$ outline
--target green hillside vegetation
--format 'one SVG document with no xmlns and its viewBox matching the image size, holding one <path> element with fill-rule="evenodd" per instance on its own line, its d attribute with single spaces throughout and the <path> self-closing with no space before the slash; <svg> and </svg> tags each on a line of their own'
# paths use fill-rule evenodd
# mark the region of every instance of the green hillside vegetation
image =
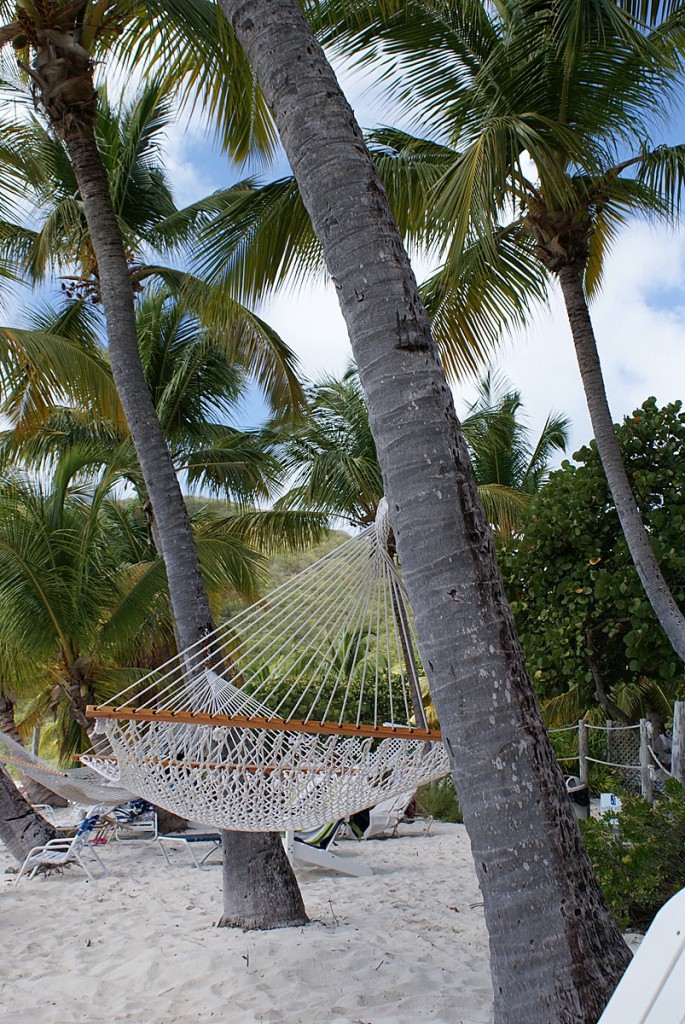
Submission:
<svg viewBox="0 0 685 1024">
<path fill-rule="evenodd" d="M 285 552 L 273 556 L 268 562 L 268 581 L 264 592 L 273 590 L 306 569 L 317 560 L 323 557 L 346 541 L 350 539 L 350 535 L 343 531 L 331 530 L 323 541 L 307 549 L 296 552 Z"/>
</svg>

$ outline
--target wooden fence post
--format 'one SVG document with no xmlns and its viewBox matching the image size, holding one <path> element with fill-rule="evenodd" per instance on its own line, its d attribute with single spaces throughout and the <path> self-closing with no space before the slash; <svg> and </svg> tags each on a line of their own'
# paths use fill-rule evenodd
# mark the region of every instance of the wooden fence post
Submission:
<svg viewBox="0 0 685 1024">
<path fill-rule="evenodd" d="M 685 701 L 676 701 L 674 707 L 673 729 L 672 736 L 671 767 L 671 773 L 681 784 L 685 786 Z"/>
<path fill-rule="evenodd" d="M 587 727 L 585 721 L 581 719 L 578 723 L 578 748 L 579 770 L 579 777 L 582 783 L 587 786 L 589 781 L 588 764 L 587 758 L 588 754 L 588 738 Z"/>
<path fill-rule="evenodd" d="M 653 759 L 649 749 L 649 743 L 650 739 L 647 719 L 640 719 L 640 750 L 639 755 L 640 759 L 641 791 L 642 795 L 647 802 L 653 803 L 653 789 L 651 765 L 653 764 Z"/>
</svg>

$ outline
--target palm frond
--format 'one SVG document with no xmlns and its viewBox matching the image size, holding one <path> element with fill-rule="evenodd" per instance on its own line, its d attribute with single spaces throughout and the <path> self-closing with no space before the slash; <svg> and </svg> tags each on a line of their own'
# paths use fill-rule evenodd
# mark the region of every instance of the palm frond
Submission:
<svg viewBox="0 0 685 1024">
<path fill-rule="evenodd" d="M 566 691 L 551 698 L 542 701 L 541 708 L 544 720 L 548 727 L 559 727 L 576 722 L 583 717 L 586 709 L 582 688 L 576 683 L 570 686 Z"/>
<path fill-rule="evenodd" d="M 15 425 L 27 430 L 43 422 L 55 405 L 59 405 L 66 395 L 82 407 L 91 407 L 97 416 L 119 422 L 124 419 L 108 365 L 100 352 L 66 335 L 39 330 L 30 330 L 2 327 L 0 331 L 0 380 L 5 394 L 2 409 Z"/>
<path fill-rule="evenodd" d="M 662 215 L 675 216 L 679 214 L 685 183 L 685 144 L 673 146 L 663 145 L 651 150 L 643 151 L 637 167 L 636 181 L 645 187 L 645 198 L 644 207 Z M 660 211 L 657 205 L 659 199 L 663 205 Z"/>
<path fill-rule="evenodd" d="M 463 250 L 450 255 L 450 260 L 421 286 L 421 294 L 431 321 L 432 331 L 448 376 L 455 381 L 479 369 L 495 350 L 504 331 L 520 327 L 528 322 L 533 308 L 547 299 L 548 275 L 536 256 L 531 240 L 515 225 L 496 230 L 489 238 L 473 238 Z"/>
<path fill-rule="evenodd" d="M 179 90 L 182 105 L 210 111 L 218 140 L 234 160 L 243 161 L 255 153 L 266 158 L 273 152 L 277 136 L 270 113 L 254 78 L 250 65 L 218 3 L 201 0 L 146 0 L 137 16 L 128 19 L 117 49 L 123 64 L 128 67 L 153 62 Z"/>
<path fill-rule="evenodd" d="M 228 289 L 234 297 L 248 303 L 253 302 L 266 291 L 286 284 L 295 288 L 313 276 L 323 274 L 324 266 L 322 250 L 302 201 L 294 177 L 277 180 L 260 187 L 250 178 L 227 190 L 210 197 L 202 212 L 205 218 L 193 248 L 196 270 L 204 279 Z"/>
<path fill-rule="evenodd" d="M 222 426 L 214 426 L 211 432 L 205 431 L 205 440 L 186 455 L 184 460 L 177 460 L 177 467 L 185 471 L 189 487 L 230 498 L 239 503 L 253 502 L 258 499 L 268 497 L 272 486 L 276 484 L 281 474 L 280 466 L 269 450 L 271 443 L 258 432 L 245 432 Z"/>
<path fill-rule="evenodd" d="M 531 504 L 532 495 L 501 484 L 492 483 L 478 484 L 478 491 L 488 522 L 501 538 L 505 539 L 520 531 L 523 522 Z"/>
<path fill-rule="evenodd" d="M 311 547 L 323 540 L 328 531 L 328 518 L 327 514 L 309 509 L 293 509 L 275 508 L 263 510 L 248 510 L 230 515 L 223 520 L 224 527 L 246 544 L 260 552 L 272 554 L 281 551 L 296 551 Z"/>
</svg>

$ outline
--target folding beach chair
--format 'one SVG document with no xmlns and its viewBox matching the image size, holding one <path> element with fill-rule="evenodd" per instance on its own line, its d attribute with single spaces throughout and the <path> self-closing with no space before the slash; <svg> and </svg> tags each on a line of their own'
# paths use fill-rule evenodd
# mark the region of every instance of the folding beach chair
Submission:
<svg viewBox="0 0 685 1024">
<path fill-rule="evenodd" d="M 345 826 L 345 820 L 336 821 L 307 832 L 286 831 L 283 841 L 287 856 L 293 866 L 299 865 L 325 868 L 339 873 L 356 877 L 368 877 L 374 874 L 369 866 L 353 858 L 332 852 L 330 848 L 339 832 Z"/>
<path fill-rule="evenodd" d="M 56 838 L 41 846 L 35 847 L 30 851 L 21 867 L 14 884 L 17 885 L 22 876 L 29 872 L 30 881 L 41 867 L 61 867 L 73 862 L 82 868 L 90 880 L 95 881 L 107 875 L 107 868 L 91 845 L 94 831 L 99 819 L 99 815 L 93 815 L 83 820 L 75 836 L 71 838 Z M 100 867 L 100 874 L 93 874 L 85 860 L 86 855 L 90 855 Z"/>
<path fill-rule="evenodd" d="M 347 820 L 346 837 L 364 841 L 379 838 L 393 838 L 397 836 L 400 823 L 411 824 L 421 819 L 423 825 L 423 834 L 427 836 L 433 822 L 433 818 L 421 806 L 417 805 L 422 814 L 420 819 L 408 814 L 409 805 L 415 805 L 415 794 L 411 790 L 383 801 L 368 809 L 350 816 Z"/>
<path fill-rule="evenodd" d="M 34 804 L 34 809 L 52 825 L 58 833 L 75 832 L 89 811 L 84 805 L 70 803 L 65 807 L 58 807 L 47 804 Z"/>
<path fill-rule="evenodd" d="M 218 849 L 220 850 L 222 841 L 220 833 L 198 833 L 188 832 L 173 834 L 169 833 L 158 835 L 157 839 L 167 864 L 171 864 L 167 849 L 167 845 L 171 846 L 175 845 L 187 851 L 191 861 L 196 868 L 200 868 L 207 862 L 209 857 Z M 195 844 L 210 845 L 209 849 L 205 851 L 203 856 L 198 859 L 195 849 Z"/>
</svg>

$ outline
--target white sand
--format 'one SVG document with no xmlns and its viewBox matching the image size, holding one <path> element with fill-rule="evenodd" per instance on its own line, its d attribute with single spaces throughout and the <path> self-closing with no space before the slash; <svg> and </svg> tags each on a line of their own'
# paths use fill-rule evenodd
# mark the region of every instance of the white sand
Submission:
<svg viewBox="0 0 685 1024">
<path fill-rule="evenodd" d="M 341 843 L 342 853 L 364 859 L 374 869 L 374 877 L 357 879 L 314 869 L 297 870 L 311 924 L 305 928 L 255 933 L 214 927 L 221 913 L 221 867 L 211 866 L 198 870 L 188 865 L 185 851 L 172 851 L 173 865 L 168 868 L 158 848 L 110 843 L 100 851 L 111 876 L 92 884 L 79 868 L 13 886 L 13 877 L 1 873 L 13 861 L 0 845 L 0 922 L 3 950 L 0 966 L 0 1023 L 5 1024 L 168 1024 L 281 1022 L 287 1024 L 489 1024 L 492 1019 L 486 931 L 480 897 L 464 827 L 436 823 L 425 838 L 419 824 L 401 827 L 400 838 L 361 844 Z"/>
</svg>

